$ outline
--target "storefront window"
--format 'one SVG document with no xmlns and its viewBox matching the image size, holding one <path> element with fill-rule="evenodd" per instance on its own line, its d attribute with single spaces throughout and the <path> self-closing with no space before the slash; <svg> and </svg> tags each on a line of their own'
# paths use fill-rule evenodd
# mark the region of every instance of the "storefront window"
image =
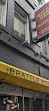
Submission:
<svg viewBox="0 0 49 111">
<path fill-rule="evenodd" d="M 43 103 L 42 105 L 43 100 L 37 97 L 40 97 L 40 94 L 42 93 L 34 91 L 26 89 L 21 90 L 23 89 L 22 88 L 10 86 L 10 90 L 10 95 L 8 95 L 4 93 L 5 95 L 6 96 L 1 95 L 3 96 L 0 95 L 0 111 L 23 111 L 24 108 L 24 111 L 42 111 L 43 109 L 42 110 L 43 106 Z M 49 111 L 49 101 L 45 101 L 45 111 Z M 7 88 L 6 86 L 6 91 L 7 89 L 9 86 Z M 9 91 L 7 91 L 8 93 L 9 93 Z M 13 88 L 14 88 L 14 89 L 13 90 Z M 14 95 L 11 95 L 12 94 Z"/>
<path fill-rule="evenodd" d="M 18 98 L 19 107 L 19 111 L 23 111 L 23 106 L 22 97 L 20 95 Z"/>
<path fill-rule="evenodd" d="M 6 111 L 7 105 L 7 99 L 10 99 L 10 97 L 2 96 L 0 96 L 0 111 Z M 7 107 L 10 108 L 10 106 Z"/>
<path fill-rule="evenodd" d="M 17 111 L 15 110 L 19 111 L 19 108 L 18 97 L 14 96 L 16 97 L 13 96 L 14 99 L 12 101 L 12 96 L 0 96 L 0 111 Z"/>
<path fill-rule="evenodd" d="M 25 97 L 24 100 L 24 107 L 25 111 L 29 111 L 29 98 Z"/>
<path fill-rule="evenodd" d="M 34 99 L 33 102 L 33 111 L 42 111 L 42 100 L 38 99 Z"/>
<path fill-rule="evenodd" d="M 45 102 L 45 111 L 49 111 L 49 101 L 47 99 Z"/>
<path fill-rule="evenodd" d="M 0 24 L 3 24 L 1 25 L 6 26 L 6 18 L 7 6 L 7 0 L 1 0 L 0 3 Z"/>
</svg>

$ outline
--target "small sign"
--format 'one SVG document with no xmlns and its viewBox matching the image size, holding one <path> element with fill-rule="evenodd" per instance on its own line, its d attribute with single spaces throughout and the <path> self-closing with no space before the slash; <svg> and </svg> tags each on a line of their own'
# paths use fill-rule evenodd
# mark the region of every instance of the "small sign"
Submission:
<svg viewBox="0 0 49 111">
<path fill-rule="evenodd" d="M 46 4 L 42 6 L 39 10 L 35 12 L 35 14 L 36 26 L 37 32 L 38 40 L 41 39 L 39 40 L 47 39 L 45 38 L 49 37 L 49 2 L 46 3 Z"/>
</svg>

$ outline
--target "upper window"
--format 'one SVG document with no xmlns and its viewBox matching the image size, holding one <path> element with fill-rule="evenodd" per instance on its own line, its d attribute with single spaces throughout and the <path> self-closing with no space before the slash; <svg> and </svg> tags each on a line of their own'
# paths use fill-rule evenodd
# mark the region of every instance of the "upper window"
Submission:
<svg viewBox="0 0 49 111">
<path fill-rule="evenodd" d="M 15 2 L 15 7 L 14 20 L 14 30 L 16 35 L 20 37 L 24 40 L 25 40 L 29 39 L 27 37 L 27 30 L 29 34 L 29 27 L 28 23 L 29 23 L 28 19 L 28 15 L 25 13 L 23 9 L 21 9 Z"/>
<path fill-rule="evenodd" d="M 7 5 L 7 0 L 0 0 L 0 24 L 3 24 L 1 25 L 6 26 L 6 17 Z"/>
</svg>

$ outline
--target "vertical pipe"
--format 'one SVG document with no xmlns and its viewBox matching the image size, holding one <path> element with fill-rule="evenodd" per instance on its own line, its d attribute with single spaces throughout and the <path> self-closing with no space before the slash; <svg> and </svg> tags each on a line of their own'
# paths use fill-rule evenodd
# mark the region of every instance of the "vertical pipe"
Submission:
<svg viewBox="0 0 49 111">
<path fill-rule="evenodd" d="M 49 48 L 48 43 L 48 39 L 47 39 L 44 41 L 45 45 L 45 52 L 48 57 L 49 55 L 48 46 Z"/>
<path fill-rule="evenodd" d="M 24 89 L 22 89 L 22 97 L 23 107 L 23 111 L 24 111 Z"/>
</svg>

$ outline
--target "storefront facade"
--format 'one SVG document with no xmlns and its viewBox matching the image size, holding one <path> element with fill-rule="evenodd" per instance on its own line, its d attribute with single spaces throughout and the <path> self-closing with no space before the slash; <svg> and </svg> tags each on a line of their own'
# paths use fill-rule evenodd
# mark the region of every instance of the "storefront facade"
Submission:
<svg viewBox="0 0 49 111">
<path fill-rule="evenodd" d="M 29 110 L 34 111 L 48 111 L 49 109 L 49 80 L 43 78 L 35 75 L 28 72 L 12 66 L 0 61 L 0 103 L 1 107 L 0 105 L 1 109 L 0 109 L 1 111 L 4 110 L 10 110 L 8 111 L 12 110 L 11 111 L 13 110 L 16 111 L 14 110 L 29 111 L 27 110 L 31 111 Z"/>
<path fill-rule="evenodd" d="M 9 85 L 9 86 L 8 85 L 4 84 L 5 86 L 4 87 L 5 89 L 3 89 L 3 85 L 2 85 L 2 91 L 4 90 L 4 91 L 6 91 L 6 92 L 4 92 L 4 95 L 3 95 L 3 91 L 2 94 L 0 94 L 0 111 L 9 110 L 9 111 L 11 110 L 11 111 L 14 110 L 14 111 L 19 110 L 19 111 L 21 110 L 22 111 L 25 110 L 25 111 L 28 111 L 29 110 L 30 111 L 31 110 L 31 111 L 48 111 L 49 110 L 49 99 L 48 96 L 46 95 L 46 93 L 38 92 L 37 91 L 32 91 L 33 90 L 23 89 L 23 92 L 22 92 L 22 88 L 18 87 L 11 86 Z M 11 89 L 8 89 L 9 87 L 11 87 Z M 15 102 L 15 98 L 16 98 L 16 102 Z M 16 104 L 16 108 L 14 108 Z M 6 86 L 6 88 L 5 87 Z M 7 87 L 8 86 L 8 88 Z M 14 90 L 15 89 L 15 91 Z M 11 91 L 9 92 L 9 91 Z M 0 92 L 1 93 L 1 92 Z"/>
</svg>

